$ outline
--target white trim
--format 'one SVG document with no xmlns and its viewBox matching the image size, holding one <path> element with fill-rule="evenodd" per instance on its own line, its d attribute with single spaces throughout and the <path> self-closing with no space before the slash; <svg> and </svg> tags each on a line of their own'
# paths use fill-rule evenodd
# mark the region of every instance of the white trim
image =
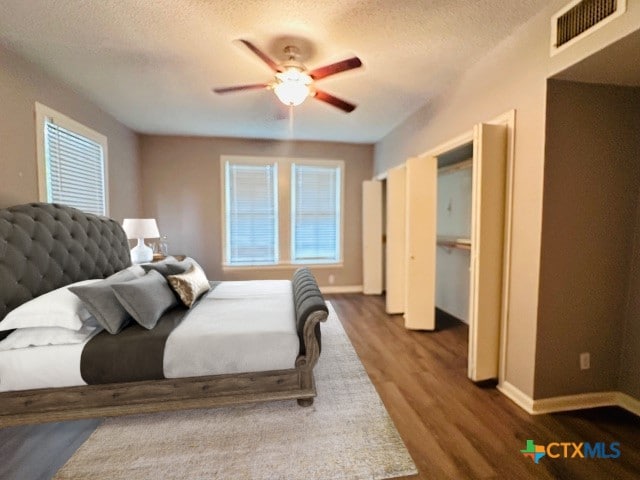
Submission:
<svg viewBox="0 0 640 480">
<path fill-rule="evenodd" d="M 506 380 L 508 322 L 510 307 L 511 252 L 512 248 L 513 222 L 514 185 L 515 153 L 516 109 L 512 109 L 487 123 L 505 125 L 507 129 L 507 148 L 505 198 L 504 225 L 503 263 L 502 288 L 502 303 L 500 325 L 500 338 L 498 374 L 498 379 L 500 383 Z"/>
<path fill-rule="evenodd" d="M 326 294 L 351 293 L 363 293 L 363 285 L 352 285 L 350 286 L 320 286 L 321 293 Z"/>
<path fill-rule="evenodd" d="M 607 17 L 603 19 L 577 36 L 573 38 L 559 47 L 556 46 L 557 32 L 557 19 L 576 5 L 585 0 L 574 0 L 558 11 L 551 17 L 550 48 L 550 56 L 552 57 L 568 48 L 589 35 L 600 29 L 613 20 L 625 13 L 627 0 L 618 0 L 616 11 Z"/>
<path fill-rule="evenodd" d="M 546 414 L 566 411 L 570 411 L 600 407 L 615 406 L 622 408 L 640 417 L 640 400 L 618 391 L 600 392 L 595 392 L 563 396 L 534 400 L 529 396 L 513 385 L 506 381 L 501 383 L 496 387 L 499 391 L 528 413 L 533 415 Z"/>
<path fill-rule="evenodd" d="M 508 398 L 525 411 L 530 414 L 534 414 L 533 405 L 533 399 L 512 384 L 506 381 L 498 383 L 497 389 Z"/>
<path fill-rule="evenodd" d="M 105 216 L 109 216 L 110 209 L 109 202 L 110 194 L 109 196 L 108 151 L 108 140 L 106 136 L 59 112 L 51 108 L 36 101 L 35 104 L 36 149 L 37 169 L 39 201 L 44 202 L 48 202 L 48 197 L 46 175 L 46 163 L 44 143 L 45 139 L 44 132 L 45 122 L 47 118 L 52 119 L 60 126 L 85 137 L 97 143 L 102 147 L 103 161 L 104 194 L 105 210 Z"/>
<path fill-rule="evenodd" d="M 332 269 L 339 269 L 344 267 L 344 263 L 311 263 L 307 262 L 295 263 L 290 263 L 283 262 L 276 264 L 250 265 L 234 265 L 224 264 L 222 265 L 223 271 L 240 271 L 244 270 L 248 271 L 263 270 L 294 270 L 298 268 L 306 266 L 312 269 L 321 269 L 325 268 Z"/>
<path fill-rule="evenodd" d="M 588 393 L 555 397 L 536 400 L 533 401 L 533 414 L 542 414 L 592 408 L 607 406 L 613 406 L 618 405 L 617 398 L 618 392 L 595 392 L 593 393 Z"/>
<path fill-rule="evenodd" d="M 380 174 L 374 176 L 372 179 L 373 180 L 383 181 L 387 179 L 388 173 L 388 171 L 386 171 L 379 173 Z"/>
<path fill-rule="evenodd" d="M 617 401 L 619 406 L 636 415 L 640 417 L 640 400 L 637 399 L 626 394 L 621 392 L 617 392 Z"/>
</svg>

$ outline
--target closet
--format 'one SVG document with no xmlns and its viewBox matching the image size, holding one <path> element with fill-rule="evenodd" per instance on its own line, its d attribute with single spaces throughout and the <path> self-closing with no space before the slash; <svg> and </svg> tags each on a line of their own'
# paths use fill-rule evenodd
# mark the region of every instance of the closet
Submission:
<svg viewBox="0 0 640 480">
<path fill-rule="evenodd" d="M 409 158 L 404 165 L 389 170 L 384 181 L 363 182 L 363 237 L 365 293 L 380 293 L 386 289 L 386 308 L 388 313 L 403 313 L 406 329 L 427 331 L 436 329 L 436 307 L 468 323 L 469 328 L 468 377 L 476 382 L 499 377 L 500 340 L 503 306 L 506 302 L 506 281 L 502 274 L 508 262 L 509 210 L 508 188 L 511 171 L 507 160 L 509 147 L 512 143 L 515 112 L 509 112 L 491 124 L 477 124 L 472 131 L 422 156 Z"/>
<path fill-rule="evenodd" d="M 405 267 L 406 215 L 405 211 L 406 197 L 406 166 L 402 165 L 391 169 L 386 173 L 385 178 L 363 182 L 363 240 L 362 244 L 363 254 L 363 293 L 375 295 L 386 292 L 386 312 L 390 314 L 399 314 L 404 312 L 405 300 Z"/>
<path fill-rule="evenodd" d="M 468 374 L 472 380 L 477 381 L 498 377 L 503 279 L 502 275 L 504 258 L 507 127 L 503 125 L 480 124 L 475 127 L 471 138 L 458 142 L 431 156 L 414 158 L 407 160 L 406 205 L 406 223 L 405 326 L 410 329 L 435 330 L 436 284 L 436 261 L 438 248 L 468 249 L 468 298 L 447 299 L 448 304 L 468 305 L 469 339 Z M 451 234 L 438 236 L 437 210 L 446 212 L 450 205 L 438 205 L 438 164 L 444 167 L 463 159 L 472 152 L 471 173 L 470 235 L 467 239 L 463 221 L 442 219 L 439 227 L 450 229 L 442 232 Z M 463 276 L 465 263 L 461 261 L 444 271 L 441 289 L 454 271 Z M 455 279 L 461 292 L 466 293 L 465 279 Z M 439 300 L 443 300 L 449 292 L 439 292 Z"/>
<path fill-rule="evenodd" d="M 469 316 L 471 240 L 473 145 L 470 143 L 438 156 L 437 191 L 437 218 L 436 231 L 437 235 L 436 262 L 436 276 L 435 307 L 469 325 Z"/>
</svg>

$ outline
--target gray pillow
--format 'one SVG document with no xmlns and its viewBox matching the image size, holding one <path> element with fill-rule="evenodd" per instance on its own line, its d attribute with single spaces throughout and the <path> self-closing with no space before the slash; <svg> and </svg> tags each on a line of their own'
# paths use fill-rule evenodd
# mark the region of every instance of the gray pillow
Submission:
<svg viewBox="0 0 640 480">
<path fill-rule="evenodd" d="M 110 286 L 114 283 L 119 283 L 133 280 L 139 276 L 131 270 L 123 270 L 112 275 L 103 281 L 83 286 L 74 287 L 70 287 L 69 290 L 81 299 L 90 313 L 94 316 L 99 325 L 112 334 L 117 334 L 131 321 L 131 317 L 123 307 L 116 297 Z"/>
<path fill-rule="evenodd" d="M 144 276 L 127 282 L 119 283 L 115 283 L 111 285 L 116 297 L 125 309 L 135 320 L 139 324 L 143 327 L 150 330 L 154 328 L 163 313 L 170 308 L 178 304 L 178 301 L 163 275 L 153 269 Z"/>
<path fill-rule="evenodd" d="M 147 273 L 151 271 L 156 271 L 160 273 L 164 276 L 180 274 L 184 273 L 190 268 L 191 264 L 187 259 L 179 262 L 173 257 L 158 262 L 143 264 L 141 266 Z"/>
</svg>

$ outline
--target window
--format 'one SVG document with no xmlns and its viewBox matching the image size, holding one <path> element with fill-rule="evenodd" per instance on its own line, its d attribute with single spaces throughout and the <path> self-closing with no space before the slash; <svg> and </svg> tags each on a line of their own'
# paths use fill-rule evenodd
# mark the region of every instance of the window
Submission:
<svg viewBox="0 0 640 480">
<path fill-rule="evenodd" d="M 107 215 L 106 168 L 106 137 L 43 105 L 36 103 L 36 113 L 38 140 L 38 166 L 41 201 L 65 204 L 79 209 L 85 212 L 100 215 Z"/>
<path fill-rule="evenodd" d="M 292 215 L 291 219 L 292 229 L 291 254 L 293 262 L 335 262 L 339 261 L 340 233 L 340 213 L 341 197 L 340 186 L 341 182 L 339 166 L 325 166 L 298 165 L 294 163 L 292 167 L 291 200 Z"/>
<path fill-rule="evenodd" d="M 227 263 L 234 265 L 249 265 L 274 264 L 278 262 L 278 223 L 277 200 L 277 164 L 261 165 L 250 165 L 238 163 L 232 164 L 227 162 L 226 169 L 225 207 L 226 215 L 226 253 Z"/>
<path fill-rule="evenodd" d="M 241 266 L 304 264 L 335 264 L 341 262 L 342 241 L 343 161 L 327 160 L 255 158 L 230 156 L 223 156 L 221 160 L 223 188 L 223 237 L 225 266 Z"/>
</svg>

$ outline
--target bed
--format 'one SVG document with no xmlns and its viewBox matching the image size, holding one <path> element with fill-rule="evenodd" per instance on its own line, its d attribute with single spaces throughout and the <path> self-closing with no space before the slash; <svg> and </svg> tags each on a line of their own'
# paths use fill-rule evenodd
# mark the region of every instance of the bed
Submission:
<svg viewBox="0 0 640 480">
<path fill-rule="evenodd" d="M 94 317 L 84 316 L 80 325 L 90 331 L 83 340 L 70 344 L 18 347 L 0 351 L 0 426 L 192 408 L 203 408 L 251 402 L 296 399 L 301 406 L 310 406 L 316 394 L 313 372 L 321 351 L 320 321 L 326 321 L 328 310 L 313 275 L 305 268 L 299 268 L 290 280 L 231 282 L 210 282 L 205 292 L 189 308 L 179 303 L 166 309 L 151 326 L 132 322 L 113 332 L 95 326 Z M 144 266 L 131 266 L 127 237 L 117 222 L 58 204 L 34 203 L 0 210 L 0 329 L 0 345 L 9 343 L 15 315 L 38 302 L 48 305 L 47 319 L 58 304 L 45 301 L 62 293 L 77 300 L 85 299 L 77 291 L 102 285 L 114 278 L 135 273 L 135 283 L 162 276 L 157 273 L 171 267 L 171 260 Z M 123 283 L 113 283 L 114 292 Z"/>
</svg>

